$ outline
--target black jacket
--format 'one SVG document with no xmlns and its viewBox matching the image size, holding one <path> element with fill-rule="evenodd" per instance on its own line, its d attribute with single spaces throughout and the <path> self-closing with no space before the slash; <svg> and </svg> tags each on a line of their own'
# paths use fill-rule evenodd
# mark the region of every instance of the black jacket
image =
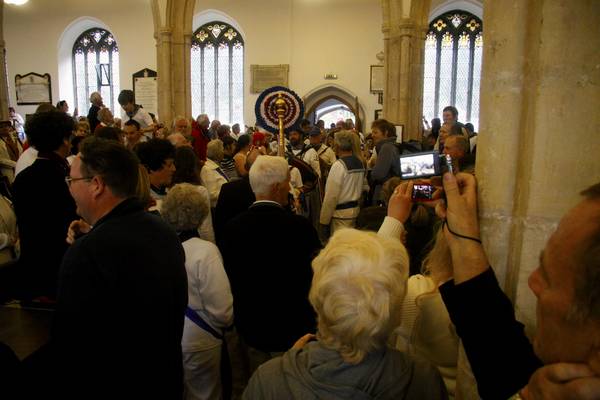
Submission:
<svg viewBox="0 0 600 400">
<path fill-rule="evenodd" d="M 94 132 L 96 127 L 100 122 L 98 119 L 97 115 L 99 110 L 101 108 L 95 105 L 91 105 L 87 116 L 89 124 L 90 124 L 90 130 L 92 133 Z"/>
<path fill-rule="evenodd" d="M 13 184 L 13 197 L 20 238 L 21 250 L 21 258 L 19 262 L 19 271 L 22 277 L 18 295 L 26 298 L 41 296 L 56 297 L 56 293 L 59 267 L 68 246 L 65 241 L 69 224 L 74 220 L 79 218 L 76 213 L 76 206 L 65 181 L 68 169 L 66 161 L 53 152 L 48 154 L 40 154 L 33 164 L 18 174 Z"/>
<path fill-rule="evenodd" d="M 217 243 L 219 243 L 223 229 L 229 221 L 242 213 L 248 210 L 249 207 L 256 199 L 249 182 L 249 177 L 246 176 L 241 179 L 226 183 L 222 186 L 220 192 L 215 209 L 213 219 L 213 224 Z"/>
<path fill-rule="evenodd" d="M 311 261 L 321 246 L 316 231 L 307 219 L 293 214 L 274 203 L 255 203 L 248 210 L 232 220 L 226 225 L 221 242 L 225 268 L 230 280 L 234 299 L 235 321 L 239 333 L 250 346 L 268 352 L 286 351 L 303 335 L 315 330 L 315 315 L 308 300 L 308 294 L 312 278 Z"/>
<path fill-rule="evenodd" d="M 516 320 L 511 302 L 500 288 L 493 271 L 490 267 L 487 271 L 478 276 L 458 285 L 451 281 L 440 286 L 440 292 L 456 330 L 461 339 L 478 386 L 479 393 L 482 399 L 506 399 L 515 394 L 528 383 L 530 377 L 542 364 L 533 351 L 533 347 L 525 335 L 523 325 Z"/>
<path fill-rule="evenodd" d="M 110 398 L 181 398 L 183 381 L 181 343 L 185 307 L 187 303 L 187 280 L 184 251 L 176 234 L 160 217 L 148 213 L 132 198 L 121 203 L 94 225 L 91 232 L 77 240 L 67 252 L 61 265 L 57 308 L 52 335 L 52 343 L 59 356 L 59 391 L 71 389 L 70 385 L 81 386 L 86 396 Z"/>
</svg>

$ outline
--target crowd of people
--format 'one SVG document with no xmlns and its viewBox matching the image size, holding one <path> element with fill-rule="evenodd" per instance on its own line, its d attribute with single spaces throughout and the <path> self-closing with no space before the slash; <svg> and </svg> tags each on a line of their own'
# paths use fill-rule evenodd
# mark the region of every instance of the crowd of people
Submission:
<svg viewBox="0 0 600 400">
<path fill-rule="evenodd" d="M 136 103 L 132 91 L 123 90 L 117 98 L 127 118 L 116 120 L 97 92 L 91 94 L 88 117 L 70 116 L 66 102 L 42 106 L 25 122 L 0 124 L 0 154 L 4 145 L 10 173 L 4 173 L 3 197 L 14 204 L 13 230 L 5 228 L 0 240 L 11 253 L 4 269 L 3 300 L 16 297 L 24 307 L 35 303 L 55 310 L 50 342 L 22 362 L 13 362 L 14 379 L 4 389 L 22 397 L 208 399 L 236 398 L 253 399 L 312 398 L 505 399 L 518 394 L 526 399 L 559 398 L 568 392 L 572 398 L 593 399 L 600 393 L 600 183 L 583 192 L 584 199 L 561 222 L 542 253 L 539 268 L 530 276 L 530 287 L 538 299 L 538 331 L 532 345 L 498 283 L 481 244 L 474 170 L 476 135 L 468 124 L 459 123 L 455 107 L 445 107 L 442 122 L 434 120 L 420 142 L 398 142 L 394 124 L 379 118 L 366 135 L 348 119 L 326 129 L 322 121 L 303 120 L 286 134 L 286 149 L 279 149 L 278 137 L 259 127 L 228 126 L 203 114 L 193 120 L 177 116 L 168 128 Z M 401 180 L 400 155 L 432 150 L 451 156 L 454 171 L 433 179 Z M 432 201 L 422 202 L 413 195 L 433 188 Z M 8 365 L 6 347 L 0 346 L 3 364 Z"/>
</svg>

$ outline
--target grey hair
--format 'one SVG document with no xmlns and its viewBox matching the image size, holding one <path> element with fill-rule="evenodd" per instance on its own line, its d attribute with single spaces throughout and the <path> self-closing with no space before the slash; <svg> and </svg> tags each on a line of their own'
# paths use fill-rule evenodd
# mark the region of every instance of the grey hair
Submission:
<svg viewBox="0 0 600 400">
<path fill-rule="evenodd" d="M 346 130 L 342 130 L 344 131 L 339 131 L 335 133 L 334 139 L 334 143 L 340 151 L 353 151 L 353 137 L 354 133 Z"/>
<path fill-rule="evenodd" d="M 176 123 L 181 120 L 185 120 L 187 122 L 188 126 L 190 125 L 189 122 L 189 120 L 185 117 L 181 115 L 177 115 L 179 116 L 174 117 L 172 125 L 172 130 L 174 130 L 176 126 Z"/>
<path fill-rule="evenodd" d="M 220 139 L 215 139 L 210 141 L 207 145 L 207 158 L 211 159 L 212 160 L 218 160 L 222 158 L 224 153 L 224 148 L 223 143 Z"/>
<path fill-rule="evenodd" d="M 97 116 L 98 120 L 102 122 L 107 122 L 106 120 L 108 116 L 109 115 L 111 115 L 113 117 L 113 121 L 114 121 L 114 117 L 110 109 L 106 107 L 99 109 Z"/>
<path fill-rule="evenodd" d="M 251 187 L 255 195 L 267 195 L 271 192 L 273 185 L 283 182 L 287 179 L 289 173 L 289 169 L 287 161 L 283 157 L 261 155 L 255 160 L 250 169 L 249 174 L 249 179 Z"/>
<path fill-rule="evenodd" d="M 209 118 L 207 114 L 199 114 L 197 118 L 197 122 L 200 124 L 202 124 L 202 122 L 209 121 Z"/>
<path fill-rule="evenodd" d="M 90 102 L 93 103 L 94 103 L 102 98 L 100 93 L 96 91 L 97 92 L 92 92 L 90 95 Z"/>
<path fill-rule="evenodd" d="M 181 183 L 171 187 L 162 203 L 161 210 L 161 215 L 165 221 L 171 225 L 176 231 L 180 232 L 195 229 L 197 229 L 208 215 L 209 211 L 209 205 L 206 201 L 206 197 L 202 195 L 196 186 L 188 183 Z"/>
<path fill-rule="evenodd" d="M 368 354 L 384 348 L 391 333 L 400 324 L 403 299 L 406 293 L 409 264 L 408 254 L 399 240 L 380 236 L 373 232 L 366 232 L 353 229 L 340 229 L 334 234 L 326 246 L 312 262 L 313 278 L 309 296 L 309 300 L 318 315 L 318 338 L 329 348 L 336 350 L 346 362 L 354 364 L 361 362 Z"/>
</svg>

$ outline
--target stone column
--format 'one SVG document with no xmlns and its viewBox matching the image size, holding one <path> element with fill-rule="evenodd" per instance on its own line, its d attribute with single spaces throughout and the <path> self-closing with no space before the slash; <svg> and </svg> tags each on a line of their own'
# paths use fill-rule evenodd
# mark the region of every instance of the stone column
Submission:
<svg viewBox="0 0 600 400">
<path fill-rule="evenodd" d="M 427 19 L 431 0 L 416 1 L 396 0 L 383 0 L 383 24 L 385 63 L 385 82 L 383 112 L 384 117 L 394 123 L 404 125 L 404 140 L 413 138 L 420 139 L 422 126 L 423 69 L 425 36 L 428 28 L 428 23 Z"/>
<path fill-rule="evenodd" d="M 165 124 L 171 124 L 173 118 L 177 115 L 183 115 L 191 118 L 191 89 L 190 56 L 194 0 L 153 0 L 152 7 L 155 25 L 155 36 L 157 41 L 158 91 L 159 117 Z"/>
<path fill-rule="evenodd" d="M 3 12 L 4 2 L 0 2 L 0 120 L 7 120 L 9 116 L 8 113 L 9 100 L 8 93 L 8 87 L 5 54 L 5 43 L 3 35 Z"/>
<path fill-rule="evenodd" d="M 158 76 L 157 80 L 158 92 L 158 108 L 159 120 L 169 124 L 173 116 L 172 104 L 171 65 L 171 31 L 168 29 L 162 29 L 157 36 L 157 72 Z"/>
<path fill-rule="evenodd" d="M 528 2 L 514 0 L 509 3 L 487 0 L 484 4 L 485 19 L 480 122 L 476 174 L 478 178 L 483 241 L 491 263 L 508 295 L 515 300 L 518 317 L 531 329 L 535 323 L 535 298 L 527 286 L 527 277 L 538 265 L 538 257 L 547 239 L 567 210 L 579 201 L 578 192 L 600 180 L 600 113 L 600 51 L 600 34 L 600 3 L 594 0 Z"/>
</svg>

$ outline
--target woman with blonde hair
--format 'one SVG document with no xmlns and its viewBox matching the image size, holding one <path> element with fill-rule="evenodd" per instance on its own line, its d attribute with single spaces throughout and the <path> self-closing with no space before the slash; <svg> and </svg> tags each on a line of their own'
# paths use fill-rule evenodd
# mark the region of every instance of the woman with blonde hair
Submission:
<svg viewBox="0 0 600 400">
<path fill-rule="evenodd" d="M 450 399 L 477 399 L 476 387 L 468 362 L 460 352 L 459 339 L 437 287 L 448 278 L 449 271 L 453 269 L 450 251 L 439 223 L 433 242 L 433 246 L 423 260 L 422 273 L 413 275 L 408 279 L 406 295 L 402 307 L 402 323 L 396 330 L 392 341 L 397 349 L 408 354 L 431 362 L 439 371 L 444 381 Z M 388 214 L 378 232 L 382 236 L 395 238 L 406 234 L 404 226 L 409 217 L 414 219 L 414 212 L 411 214 L 413 180 L 399 184 L 389 201 Z"/>
<path fill-rule="evenodd" d="M 334 234 L 327 245 L 313 261 L 313 277 L 309 299 L 318 316 L 318 332 L 315 341 L 308 342 L 314 335 L 306 335 L 281 357 L 273 359 L 260 366 L 251 379 L 243 397 L 247 399 L 314 399 L 318 398 L 341 399 L 401 398 L 406 399 L 445 399 L 446 391 L 438 371 L 428 363 L 414 359 L 403 353 L 387 347 L 389 336 L 400 322 L 402 302 L 405 296 L 408 271 L 408 256 L 400 241 L 352 229 L 342 229 Z"/>
</svg>

